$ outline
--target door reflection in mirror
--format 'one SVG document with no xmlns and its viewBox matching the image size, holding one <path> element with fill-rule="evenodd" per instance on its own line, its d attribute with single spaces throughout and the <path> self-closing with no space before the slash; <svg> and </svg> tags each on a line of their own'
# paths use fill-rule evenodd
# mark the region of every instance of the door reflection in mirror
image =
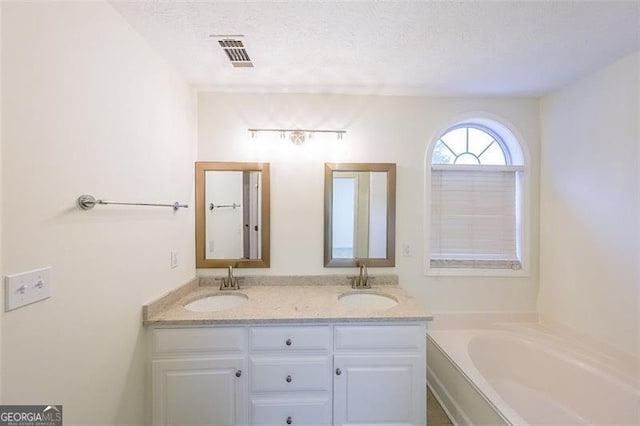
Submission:
<svg viewBox="0 0 640 426">
<path fill-rule="evenodd" d="M 334 176 L 333 179 L 332 222 L 333 226 L 332 233 L 332 258 L 354 258 L 355 253 L 355 230 L 357 218 L 356 205 L 356 177 L 338 177 Z"/>
<path fill-rule="evenodd" d="M 334 171 L 332 179 L 333 190 L 332 195 L 332 259 L 385 258 L 387 254 L 387 172 L 380 172 Z"/>
<path fill-rule="evenodd" d="M 205 171 L 205 206 L 207 206 L 206 223 L 206 259 L 258 259 L 262 257 L 261 248 L 262 244 L 260 227 L 261 221 L 261 171 Z"/>
</svg>

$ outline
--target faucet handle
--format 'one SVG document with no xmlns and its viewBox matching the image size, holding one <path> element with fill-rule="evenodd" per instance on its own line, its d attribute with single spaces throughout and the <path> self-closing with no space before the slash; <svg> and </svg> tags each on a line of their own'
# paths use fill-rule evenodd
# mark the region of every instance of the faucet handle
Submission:
<svg viewBox="0 0 640 426">
<path fill-rule="evenodd" d="M 352 288 L 357 288 L 360 284 L 360 276 L 348 276 L 347 279 L 350 279 Z"/>
</svg>

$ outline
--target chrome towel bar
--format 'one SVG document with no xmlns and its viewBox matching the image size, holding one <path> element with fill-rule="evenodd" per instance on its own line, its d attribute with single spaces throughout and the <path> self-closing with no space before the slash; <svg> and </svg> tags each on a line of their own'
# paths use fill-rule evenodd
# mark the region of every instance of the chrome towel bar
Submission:
<svg viewBox="0 0 640 426">
<path fill-rule="evenodd" d="M 215 205 L 214 203 L 210 203 L 209 209 L 212 211 L 217 208 L 231 208 L 235 210 L 237 208 L 241 207 L 241 205 L 234 202 L 233 204 L 223 205 Z"/>
<path fill-rule="evenodd" d="M 89 210 L 93 208 L 96 204 L 109 205 L 107 204 L 119 205 L 142 206 L 165 207 L 172 207 L 176 211 L 180 208 L 188 208 L 188 204 L 181 204 L 177 202 L 170 204 L 144 203 L 122 202 L 108 201 L 96 199 L 91 195 L 81 195 L 77 200 L 78 206 L 84 210 Z"/>
</svg>

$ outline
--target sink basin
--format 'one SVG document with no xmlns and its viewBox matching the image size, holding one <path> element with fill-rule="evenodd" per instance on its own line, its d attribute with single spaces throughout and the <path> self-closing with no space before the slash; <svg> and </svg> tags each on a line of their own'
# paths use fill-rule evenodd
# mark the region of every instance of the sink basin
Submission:
<svg viewBox="0 0 640 426">
<path fill-rule="evenodd" d="M 184 306 L 186 310 L 194 312 L 214 312 L 233 308 L 245 303 L 249 298 L 243 294 L 216 294 L 218 295 L 209 296 L 198 299 L 189 303 Z"/>
<path fill-rule="evenodd" d="M 385 309 L 393 307 L 398 303 L 396 299 L 390 296 L 374 293 L 347 293 L 338 297 L 338 301 L 344 306 L 356 309 Z"/>
</svg>

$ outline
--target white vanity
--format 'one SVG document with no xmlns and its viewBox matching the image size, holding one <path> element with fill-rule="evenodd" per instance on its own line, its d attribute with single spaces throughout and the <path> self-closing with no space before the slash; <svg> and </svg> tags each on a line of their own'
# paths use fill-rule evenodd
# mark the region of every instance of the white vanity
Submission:
<svg viewBox="0 0 640 426">
<path fill-rule="evenodd" d="M 351 288 L 345 286 L 252 286 L 238 291 L 247 296 L 247 302 L 238 307 L 214 312 L 189 312 L 183 308 L 190 300 L 219 291 L 197 286 L 174 297 L 174 303 L 165 302 L 156 312 L 145 310 L 145 324 L 149 325 L 151 393 L 150 424 L 157 425 L 348 425 L 426 425 L 426 321 L 430 318 L 397 286 L 382 286 L 377 290 L 399 302 L 393 308 L 379 309 L 345 307 L 336 300 Z"/>
<path fill-rule="evenodd" d="M 226 277 L 198 279 L 144 307 L 144 324 L 149 328 L 151 397 L 148 422 L 153 425 L 300 425 L 327 426 L 334 425 L 421 426 L 426 424 L 426 322 L 432 318 L 399 287 L 397 276 L 368 277 L 367 266 L 395 267 L 395 163 L 325 163 L 325 224 L 324 259 L 326 267 L 361 267 L 357 278 L 340 275 L 300 276 L 246 276 L 239 287 L 232 268 L 265 268 L 270 266 L 270 190 L 269 163 L 197 162 L 196 167 L 196 268 L 228 268 Z M 333 233 L 333 219 L 340 217 L 354 218 L 352 233 Z M 341 184 L 349 191 L 341 197 L 334 197 L 333 186 Z M 226 230 L 243 229 L 241 241 Z"/>
</svg>

